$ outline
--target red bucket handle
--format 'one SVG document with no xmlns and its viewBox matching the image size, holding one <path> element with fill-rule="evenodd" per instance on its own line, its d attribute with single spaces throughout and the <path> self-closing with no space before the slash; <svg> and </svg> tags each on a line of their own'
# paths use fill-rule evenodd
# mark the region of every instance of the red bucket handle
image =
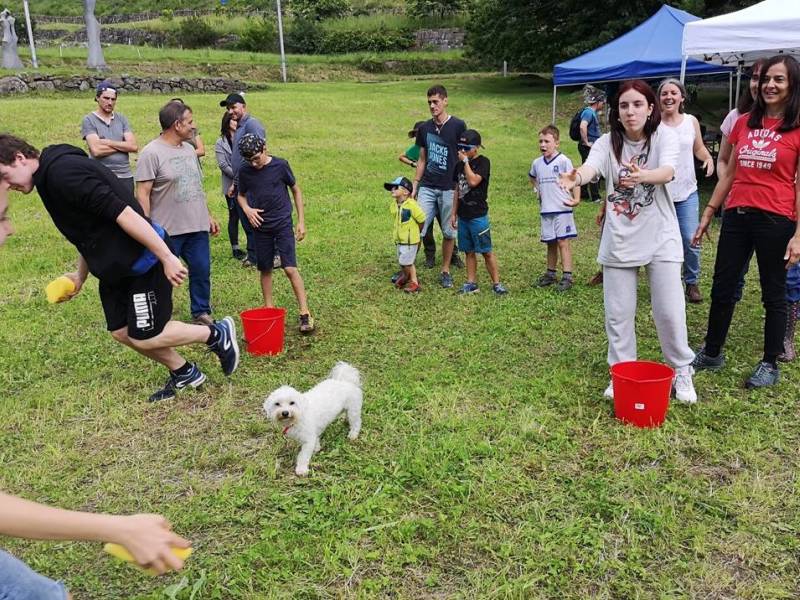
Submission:
<svg viewBox="0 0 800 600">
<path fill-rule="evenodd" d="M 252 345 L 257 343 L 260 339 L 269 334 L 275 325 L 281 320 L 280 317 L 273 317 L 272 322 L 266 330 L 257 336 L 252 340 L 248 340 L 245 336 L 244 340 L 247 344 Z"/>
</svg>

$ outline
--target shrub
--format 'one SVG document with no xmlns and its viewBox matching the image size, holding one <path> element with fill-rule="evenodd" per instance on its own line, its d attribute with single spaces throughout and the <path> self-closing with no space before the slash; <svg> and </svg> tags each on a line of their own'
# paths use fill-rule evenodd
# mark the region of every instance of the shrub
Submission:
<svg viewBox="0 0 800 600">
<path fill-rule="evenodd" d="M 288 30 L 285 37 L 285 44 L 287 52 L 302 54 L 313 54 L 322 53 L 321 49 L 323 40 L 324 33 L 320 26 L 314 21 L 307 19 L 298 18 L 293 20 L 291 27 Z"/>
<path fill-rule="evenodd" d="M 290 7 L 294 17 L 310 20 L 320 21 L 326 19 L 333 19 L 345 16 L 351 11 L 350 0 L 291 0 Z"/>
<path fill-rule="evenodd" d="M 418 19 L 430 18 L 432 16 L 436 16 L 440 18 L 456 14 L 466 9 L 469 4 L 467 0 L 407 0 L 407 14 L 412 17 Z"/>
<path fill-rule="evenodd" d="M 274 19 L 262 17 L 247 25 L 241 35 L 238 44 L 238 49 L 254 52 L 272 52 L 277 50 L 277 27 Z"/>
<path fill-rule="evenodd" d="M 366 51 L 371 52 L 386 52 L 407 50 L 414 45 L 414 33 L 410 29 L 391 30 L 382 26 L 375 30 L 369 31 L 357 30 L 327 31 L 323 38 L 320 53 L 327 54 L 337 54 Z"/>
<path fill-rule="evenodd" d="M 197 48 L 213 46 L 217 39 L 218 35 L 210 25 L 204 20 L 198 17 L 190 17 L 181 22 L 176 35 L 178 44 L 183 47 L 188 48 Z"/>
</svg>

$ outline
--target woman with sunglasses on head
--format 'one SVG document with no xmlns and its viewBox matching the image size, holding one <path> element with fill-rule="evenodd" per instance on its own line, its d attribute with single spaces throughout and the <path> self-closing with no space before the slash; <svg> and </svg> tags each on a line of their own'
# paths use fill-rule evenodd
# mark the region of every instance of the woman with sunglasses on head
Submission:
<svg viewBox="0 0 800 600">
<path fill-rule="evenodd" d="M 675 177 L 679 148 L 677 136 L 672 129 L 661 124 L 660 109 L 654 92 L 645 81 L 632 80 L 622 83 L 610 106 L 610 131 L 595 142 L 587 159 L 581 167 L 561 176 L 561 185 L 567 191 L 600 175 L 606 179 L 607 191 L 600 218 L 603 224 L 598 261 L 603 267 L 605 323 L 608 340 L 608 361 L 610 365 L 637 359 L 635 326 L 639 267 L 645 267 L 649 279 L 653 317 L 665 359 L 675 370 L 674 387 L 676 399 L 692 404 L 698 400 L 692 381 L 692 362 L 694 355 L 688 343 L 684 297 L 681 280 L 683 250 L 677 215 L 665 185 Z M 610 383 L 605 392 L 605 397 L 613 397 L 613 387 Z"/>
<path fill-rule="evenodd" d="M 773 385 L 779 381 L 778 357 L 784 352 L 784 336 L 787 318 L 786 285 L 786 269 L 800 260 L 800 231 L 797 226 L 797 216 L 800 205 L 800 183 L 797 176 L 800 165 L 800 65 L 791 56 L 779 55 L 766 60 L 762 68 L 759 83 L 759 92 L 751 111 L 738 119 L 729 136 L 733 159 L 718 183 L 704 211 L 693 241 L 697 245 L 706 234 L 715 211 L 727 201 L 719 239 L 705 345 L 698 353 L 694 362 L 695 369 L 721 369 L 725 361 L 722 351 L 734 311 L 737 280 L 754 249 L 758 263 L 763 305 L 765 312 L 763 357 L 745 383 L 747 389 Z"/>
<path fill-rule="evenodd" d="M 674 179 L 666 185 L 676 210 L 683 246 L 684 259 L 683 268 L 683 276 L 686 298 L 690 303 L 701 303 L 702 299 L 698 284 L 700 272 L 700 249 L 691 245 L 691 241 L 699 221 L 699 199 L 694 160 L 695 156 L 701 161 L 707 178 L 714 173 L 714 164 L 712 156 L 704 144 L 698 120 L 693 116 L 684 112 L 686 93 L 684 85 L 678 79 L 670 78 L 661 82 L 657 92 L 662 119 L 662 124 L 671 128 L 678 135 L 680 151 Z"/>
</svg>

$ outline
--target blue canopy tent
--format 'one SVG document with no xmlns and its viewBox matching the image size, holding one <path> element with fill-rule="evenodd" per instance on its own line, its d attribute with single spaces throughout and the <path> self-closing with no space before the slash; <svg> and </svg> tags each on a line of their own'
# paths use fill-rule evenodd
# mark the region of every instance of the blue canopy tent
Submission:
<svg viewBox="0 0 800 600">
<path fill-rule="evenodd" d="M 632 30 L 610 42 L 585 54 L 555 66 L 553 82 L 553 121 L 555 121 L 556 103 L 556 91 L 559 86 L 584 84 L 591 82 L 606 82 L 637 78 L 657 78 L 680 75 L 683 57 L 682 46 L 684 25 L 699 18 L 687 12 L 663 5 L 654 15 Z M 691 59 L 686 62 L 686 74 L 691 75 L 722 73 L 733 73 L 734 69 Z"/>
</svg>

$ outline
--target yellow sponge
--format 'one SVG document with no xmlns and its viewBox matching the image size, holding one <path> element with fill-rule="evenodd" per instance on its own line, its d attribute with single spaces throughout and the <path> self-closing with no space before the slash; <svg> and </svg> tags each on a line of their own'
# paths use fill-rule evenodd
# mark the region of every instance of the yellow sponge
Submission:
<svg viewBox="0 0 800 600">
<path fill-rule="evenodd" d="M 126 548 L 118 544 L 110 543 L 106 543 L 104 546 L 104 551 L 121 560 L 129 562 L 138 569 L 143 571 L 148 574 L 154 576 L 157 574 L 155 570 L 151 569 L 145 569 L 136 563 L 134 557 L 130 554 Z M 182 560 L 186 560 L 192 553 L 192 548 L 183 548 L 173 547 L 172 551 L 174 555 Z"/>
<path fill-rule="evenodd" d="M 71 279 L 65 276 L 61 276 L 49 283 L 46 288 L 46 294 L 49 303 L 56 303 L 66 300 L 75 289 L 75 284 Z"/>
</svg>

